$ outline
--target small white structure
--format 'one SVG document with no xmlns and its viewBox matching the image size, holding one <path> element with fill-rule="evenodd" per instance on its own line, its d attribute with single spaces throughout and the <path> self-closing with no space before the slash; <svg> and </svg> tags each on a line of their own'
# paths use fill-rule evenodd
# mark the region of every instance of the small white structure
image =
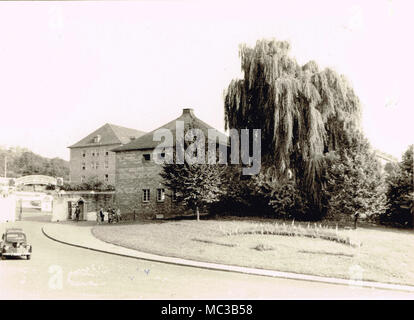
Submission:
<svg viewBox="0 0 414 320">
<path fill-rule="evenodd" d="M 15 196 L 11 195 L 0 195 L 0 223 L 3 222 L 14 222 L 16 219 L 16 200 Z"/>
<path fill-rule="evenodd" d="M 51 219 L 52 222 L 56 222 L 68 220 L 68 208 L 67 199 L 66 199 L 62 197 L 56 197 L 53 202 L 52 218 Z"/>
<path fill-rule="evenodd" d="M 52 208 L 52 216 L 51 221 L 56 222 L 70 220 L 75 220 L 75 206 L 78 205 L 80 210 L 79 220 L 83 221 L 88 220 L 88 216 L 87 205 L 86 201 L 81 197 L 65 197 L 65 191 L 60 192 L 58 196 L 54 198 Z"/>
<path fill-rule="evenodd" d="M 44 212 L 52 212 L 53 197 L 49 195 L 47 195 L 43 197 L 41 201 L 41 211 Z"/>
</svg>

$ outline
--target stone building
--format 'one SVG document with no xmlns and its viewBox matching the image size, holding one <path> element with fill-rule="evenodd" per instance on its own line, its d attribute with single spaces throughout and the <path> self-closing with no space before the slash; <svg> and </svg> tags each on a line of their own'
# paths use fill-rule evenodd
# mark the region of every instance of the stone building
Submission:
<svg viewBox="0 0 414 320">
<path fill-rule="evenodd" d="M 107 123 L 76 143 L 68 147 L 70 150 L 70 183 L 82 183 L 93 177 L 97 177 L 101 181 L 113 185 L 115 184 L 115 154 L 110 150 L 116 147 L 124 145 L 145 134 L 144 132 Z"/>
<path fill-rule="evenodd" d="M 193 109 L 183 109 L 182 115 L 176 119 L 160 127 L 125 145 L 112 149 L 116 154 L 115 192 L 116 202 L 122 212 L 127 213 L 135 210 L 138 216 L 145 218 L 154 218 L 157 214 L 166 217 L 179 213 L 183 213 L 184 209 L 174 201 L 174 191 L 165 189 L 160 175 L 161 165 L 154 162 L 153 155 L 153 150 L 161 143 L 158 141 L 154 141 L 154 132 L 160 129 L 169 129 L 174 138 L 173 143 L 175 147 L 177 122 L 183 124 L 185 133 L 190 127 L 193 128 L 201 129 L 206 137 L 208 137 L 208 129 L 212 130 L 218 137 L 227 141 L 227 136 L 212 127 L 199 119 L 194 114 Z"/>
</svg>

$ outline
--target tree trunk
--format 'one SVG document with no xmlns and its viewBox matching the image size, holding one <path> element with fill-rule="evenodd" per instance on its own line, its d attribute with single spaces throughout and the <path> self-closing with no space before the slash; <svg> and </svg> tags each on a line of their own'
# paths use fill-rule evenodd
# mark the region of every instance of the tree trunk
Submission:
<svg viewBox="0 0 414 320">
<path fill-rule="evenodd" d="M 359 217 L 359 213 L 357 212 L 354 216 L 354 229 L 357 229 L 357 221 Z"/>
<path fill-rule="evenodd" d="M 200 207 L 196 206 L 196 211 L 197 221 L 200 221 L 200 217 L 199 208 Z"/>
</svg>

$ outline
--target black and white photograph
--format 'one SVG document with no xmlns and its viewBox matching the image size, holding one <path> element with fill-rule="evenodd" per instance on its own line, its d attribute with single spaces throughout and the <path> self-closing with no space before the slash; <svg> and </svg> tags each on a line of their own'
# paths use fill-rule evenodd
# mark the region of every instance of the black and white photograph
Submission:
<svg viewBox="0 0 414 320">
<path fill-rule="evenodd" d="M 316 300 L 414 300 L 414 208 L 413 151 L 414 147 L 413 68 L 414 46 L 412 39 L 414 3 L 404 0 L 350 1 L 184 0 L 133 0 L 129 1 L 0 1 L 0 300 L 114 300 L 159 301 L 151 310 L 157 319 L 211 318 L 218 316 L 261 318 L 255 301 Z"/>
</svg>

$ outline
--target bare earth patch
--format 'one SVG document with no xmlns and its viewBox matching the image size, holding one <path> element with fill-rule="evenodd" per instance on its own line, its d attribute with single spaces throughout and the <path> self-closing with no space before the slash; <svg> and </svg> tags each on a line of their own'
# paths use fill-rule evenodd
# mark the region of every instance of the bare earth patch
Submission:
<svg viewBox="0 0 414 320">
<path fill-rule="evenodd" d="M 247 221 L 173 221 L 175 222 L 111 225 L 102 225 L 94 227 L 92 231 L 94 236 L 104 241 L 136 250 L 168 256 L 210 262 L 307 274 L 348 279 L 362 275 L 362 280 L 414 285 L 414 231 L 379 228 L 375 229 L 339 230 L 334 232 L 341 238 L 348 238 L 357 243 L 361 242 L 363 246 L 355 246 L 319 238 L 267 234 L 265 230 L 273 230 L 274 223 L 258 223 Z M 322 230 L 325 235 L 329 231 Z"/>
</svg>

